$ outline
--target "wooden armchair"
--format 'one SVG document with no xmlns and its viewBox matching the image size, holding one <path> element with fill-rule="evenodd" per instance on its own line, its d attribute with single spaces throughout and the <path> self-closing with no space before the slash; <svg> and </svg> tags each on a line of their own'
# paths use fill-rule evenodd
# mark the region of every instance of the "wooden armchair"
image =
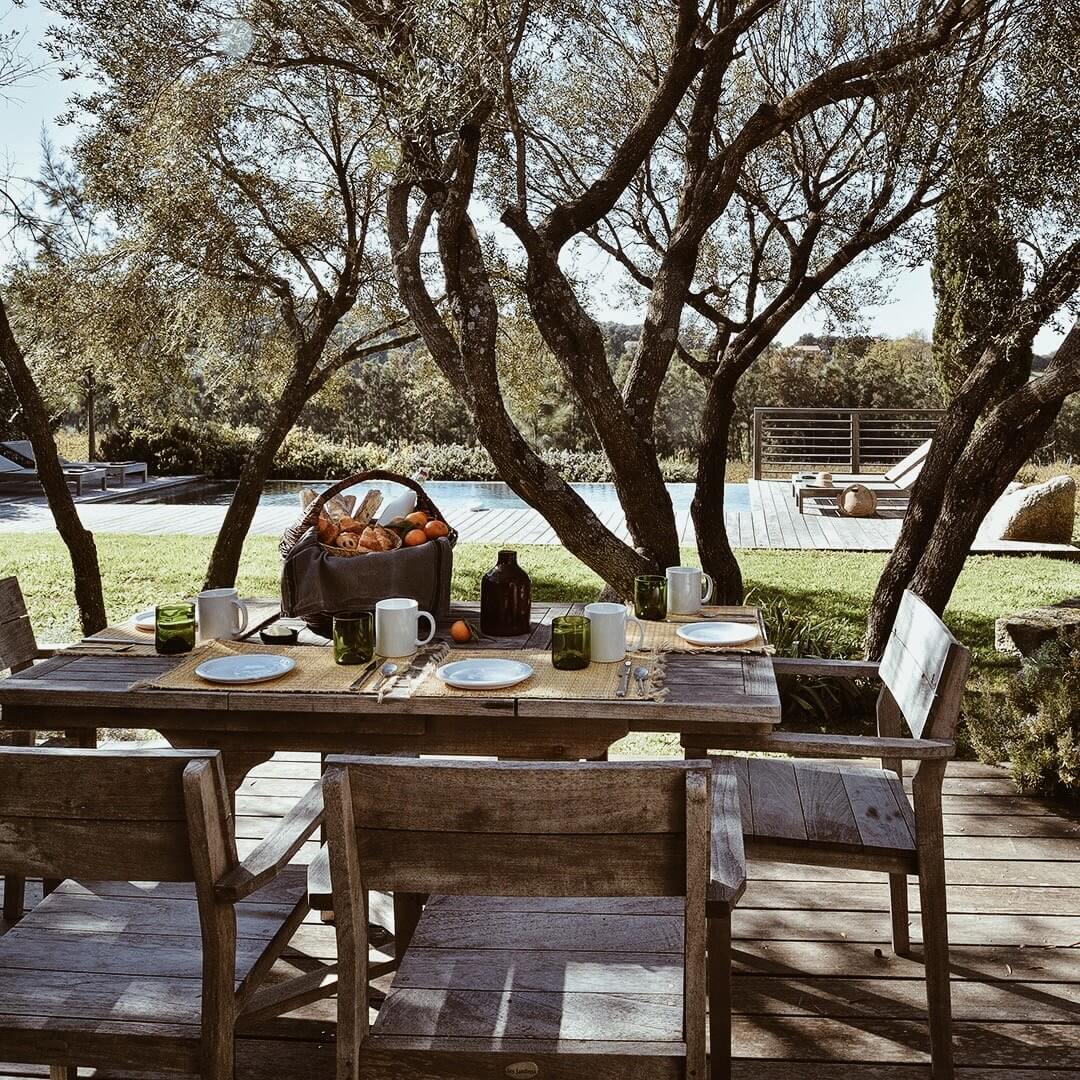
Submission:
<svg viewBox="0 0 1080 1080">
<path fill-rule="evenodd" d="M 317 785 L 242 863 L 237 856 L 230 801 L 218 752 L 158 750 L 140 752 L 0 747 L 0 872 L 70 878 L 0 939 L 0 1060 L 49 1065 L 53 1080 L 74 1080 L 77 1066 L 150 1072 L 173 1070 L 199 1074 L 206 1080 L 229 1080 L 233 1075 L 235 1028 L 244 1019 L 286 1011 L 293 1004 L 281 987 L 259 988 L 307 912 L 305 870 L 286 866 L 321 823 L 321 793 Z M 278 876 L 273 902 L 238 903 Z M 144 910 L 158 883 L 190 883 L 192 890 L 171 884 L 152 915 Z"/>
<path fill-rule="evenodd" d="M 805 659 L 773 662 L 778 672 L 862 678 L 876 673 L 883 685 L 877 704 L 878 737 L 780 733 L 735 744 L 733 748 L 784 753 L 794 757 L 881 758 L 881 769 L 850 765 L 828 765 L 773 757 L 735 758 L 748 857 L 777 861 L 883 871 L 889 875 L 893 949 L 899 955 L 909 955 L 907 875 L 918 875 L 933 1075 L 938 1080 L 953 1076 L 951 1007 L 941 791 L 948 759 L 955 754 L 954 738 L 970 655 L 919 597 L 905 591 L 881 664 Z M 902 783 L 904 759 L 917 761 L 912 787 L 914 808 L 909 802 Z M 687 757 L 702 757 L 707 749 L 691 736 L 683 739 Z M 912 738 L 902 736 L 905 722 Z"/>
<path fill-rule="evenodd" d="M 735 780 L 728 772 L 689 762 L 601 763 L 468 762 L 331 756 L 323 779 L 330 871 L 338 946 L 337 1080 L 366 1076 L 501 1078 L 505 1076 L 695 1078 L 706 1076 L 706 937 L 709 906 L 728 914 L 745 882 Z M 368 1026 L 367 890 L 430 894 L 375 1023 Z M 716 924 L 712 961 L 714 1012 L 726 1006 L 727 972 L 720 969 L 726 922 Z M 727 1076 L 730 1057 L 722 1018 L 712 1027 L 714 1076 Z"/>
<path fill-rule="evenodd" d="M 53 652 L 39 649 L 17 577 L 0 578 L 0 671 L 18 672 L 29 668 L 36 660 L 49 658 Z M 3 921 L 11 923 L 22 917 L 25 900 L 25 881 L 20 877 L 8 875 L 4 882 Z M 20 731 L 11 733 L 10 741 L 15 745 L 30 746 L 35 742 L 35 732 Z M 0 730 L 4 726 L 0 714 Z"/>
</svg>

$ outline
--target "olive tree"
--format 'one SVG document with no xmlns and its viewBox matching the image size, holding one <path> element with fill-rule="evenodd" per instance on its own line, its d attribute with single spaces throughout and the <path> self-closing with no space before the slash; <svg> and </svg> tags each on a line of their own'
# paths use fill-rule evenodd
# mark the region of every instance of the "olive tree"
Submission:
<svg viewBox="0 0 1080 1080">
<path fill-rule="evenodd" d="M 979 303 L 987 294 L 1000 298 L 996 317 L 980 324 L 964 319 L 963 352 L 971 366 L 949 402 L 913 491 L 910 506 L 874 596 L 867 632 L 868 655 L 881 655 L 904 588 L 911 588 L 939 613 L 944 609 L 984 516 L 1041 442 L 1068 397 L 1080 390 L 1080 325 L 1076 318 L 1080 289 L 1080 125 L 1074 78 L 1080 62 L 1080 2 L 1039 0 L 1009 39 L 1009 48 L 985 81 L 984 151 L 993 164 L 996 234 L 1014 236 L 1015 257 L 998 257 L 996 278 L 985 266 L 974 294 Z M 1037 332 L 1057 319 L 1070 328 L 1053 358 L 1040 375 L 1031 374 L 1032 343 Z M 1024 269 L 1019 296 L 1014 283 L 1017 261 Z M 963 249 L 951 249 L 963 268 Z M 943 203 L 943 212 L 956 213 L 955 204 Z M 938 230 L 940 237 L 950 233 L 943 221 Z"/>
<path fill-rule="evenodd" d="M 31 441 L 38 473 L 58 532 L 68 550 L 72 565 L 75 595 L 83 632 L 88 634 L 103 628 L 107 623 L 97 551 L 92 533 L 82 526 L 67 484 L 53 435 L 51 411 L 10 323 L 4 295 L 0 295 L 0 361 L 19 406 L 19 425 Z M 17 30 L 0 31 L 0 92 L 30 78 L 36 69 L 23 47 L 23 35 Z M 0 209 L 18 221 L 22 220 L 23 207 L 5 186 L 0 188 Z"/>
<path fill-rule="evenodd" d="M 709 318 L 724 310 L 699 279 L 719 223 L 729 213 L 749 172 L 781 141 L 825 111 L 880 98 L 924 75 L 922 61 L 945 51 L 966 50 L 984 33 L 993 3 L 926 0 L 861 8 L 857 19 L 849 5 L 753 0 L 740 3 L 607 3 L 585 9 L 559 3 L 406 4 L 387 12 L 326 0 L 301 15 L 271 4 L 279 35 L 267 64 L 326 67 L 356 74 L 380 89 L 397 165 L 387 196 L 387 228 L 400 297 L 435 361 L 469 407 L 481 439 L 510 487 L 547 517 L 566 546 L 625 596 L 635 575 L 679 561 L 677 528 L 655 450 L 653 430 L 660 388 L 678 350 L 686 315 L 695 310 Z M 517 290 L 609 460 L 631 540 L 623 542 L 537 453 L 506 410 L 496 362 L 505 290 Z M 617 382 L 575 253 L 594 243 L 618 244 L 604 230 L 650 189 L 662 188 L 664 230 L 639 278 L 643 330 L 624 378 Z M 703 520 L 705 561 L 715 570 L 724 559 L 726 539 L 711 546 L 709 523 Z M 890 188 L 882 220 L 902 214 L 903 198 Z M 721 574 L 726 596 L 738 591 L 737 569 Z"/>
<path fill-rule="evenodd" d="M 237 364 L 246 378 L 263 383 L 269 405 L 260 423 L 262 440 L 243 468 L 206 572 L 208 588 L 234 583 L 243 544 L 275 455 L 308 401 L 352 362 L 415 339 L 391 289 L 388 258 L 381 223 L 385 193 L 385 137 L 380 128 L 377 89 L 349 72 L 313 67 L 268 67 L 256 58 L 274 47 L 275 29 L 268 23 L 250 25 L 236 8 L 174 0 L 129 0 L 120 7 L 100 0 L 58 0 L 55 8 L 66 20 L 53 36 L 56 49 L 94 82 L 94 90 L 73 101 L 84 127 L 74 149 L 93 200 L 112 214 L 118 226 L 116 257 L 129 266 L 154 267 L 174 301 L 183 350 L 218 380 Z"/>
</svg>

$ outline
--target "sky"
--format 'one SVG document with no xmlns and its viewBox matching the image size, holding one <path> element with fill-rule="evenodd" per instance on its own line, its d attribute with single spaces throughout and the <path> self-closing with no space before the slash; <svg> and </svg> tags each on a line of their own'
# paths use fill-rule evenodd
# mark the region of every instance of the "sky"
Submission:
<svg viewBox="0 0 1080 1080">
<path fill-rule="evenodd" d="M 43 131 L 57 146 L 65 146 L 72 138 L 72 129 L 56 123 L 75 84 L 62 81 L 40 46 L 51 19 L 38 0 L 26 0 L 25 5 L 11 9 L 5 0 L 0 0 L 0 32 L 18 30 L 25 32 L 23 52 L 44 69 L 31 81 L 0 95 L 0 175 L 13 178 L 33 176 L 38 169 Z M 916 332 L 930 337 L 934 316 L 934 304 L 928 265 L 895 272 L 889 302 L 864 310 L 861 330 L 878 336 L 900 337 Z M 618 306 L 614 288 L 603 285 L 614 273 L 600 261 L 586 268 L 597 283 L 591 309 L 601 318 L 635 323 L 641 319 L 641 311 Z M 827 328 L 822 314 L 810 307 L 794 318 L 779 337 L 783 344 L 791 343 L 804 333 L 825 332 Z M 1037 352 L 1053 351 L 1062 335 L 1044 330 L 1035 341 Z"/>
</svg>

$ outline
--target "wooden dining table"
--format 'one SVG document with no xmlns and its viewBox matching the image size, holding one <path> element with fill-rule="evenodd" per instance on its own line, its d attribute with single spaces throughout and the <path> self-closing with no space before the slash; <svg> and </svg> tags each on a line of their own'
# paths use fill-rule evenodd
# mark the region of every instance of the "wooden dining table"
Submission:
<svg viewBox="0 0 1080 1080">
<path fill-rule="evenodd" d="M 744 744 L 748 738 L 767 736 L 780 721 L 780 702 L 770 657 L 744 652 L 669 652 L 664 659 L 665 696 L 658 701 L 636 696 L 595 698 L 514 696 L 513 688 L 430 697 L 389 694 L 380 700 L 369 694 L 283 691 L 270 684 L 257 691 L 159 689 L 145 686 L 177 664 L 177 658 L 149 654 L 149 644 L 126 649 L 108 630 L 0 682 L 3 727 L 17 731 L 65 730 L 84 733 L 82 741 L 93 744 L 93 733 L 105 728 L 152 729 L 177 748 L 221 749 L 230 786 L 234 791 L 253 767 L 280 751 L 470 755 L 520 759 L 571 760 L 602 758 L 613 744 L 633 732 L 671 733 L 688 745 Z M 553 617 L 582 612 L 580 603 L 533 604 L 530 632 L 514 638 L 482 638 L 468 647 L 493 651 L 549 648 Z M 258 614 L 247 634 L 256 642 L 258 629 L 277 618 L 277 601 L 263 600 L 248 603 Z M 453 619 L 478 620 L 478 604 L 459 601 L 438 627 L 444 638 Z M 304 630 L 299 643 L 328 649 L 329 642 Z"/>
</svg>

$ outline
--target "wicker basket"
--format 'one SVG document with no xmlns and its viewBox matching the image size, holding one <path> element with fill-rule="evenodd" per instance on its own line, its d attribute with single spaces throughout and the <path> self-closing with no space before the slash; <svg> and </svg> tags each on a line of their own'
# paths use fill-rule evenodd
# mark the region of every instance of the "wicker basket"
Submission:
<svg viewBox="0 0 1080 1080">
<path fill-rule="evenodd" d="M 352 557 L 358 553 L 332 548 L 319 542 L 316 525 L 325 502 L 354 485 L 383 480 L 403 485 L 417 492 L 417 508 L 445 522 L 433 500 L 415 480 L 388 471 L 374 470 L 340 480 L 316 497 L 283 535 L 279 548 L 285 562 L 282 573 L 282 610 L 285 615 L 302 618 L 317 632 L 327 635 L 332 615 L 372 609 L 379 600 L 398 596 L 413 598 L 436 618 L 448 615 L 454 546 L 458 535 L 452 528 L 447 535 L 413 547 L 400 546 L 388 551 L 363 553 L 363 558 Z"/>
</svg>

